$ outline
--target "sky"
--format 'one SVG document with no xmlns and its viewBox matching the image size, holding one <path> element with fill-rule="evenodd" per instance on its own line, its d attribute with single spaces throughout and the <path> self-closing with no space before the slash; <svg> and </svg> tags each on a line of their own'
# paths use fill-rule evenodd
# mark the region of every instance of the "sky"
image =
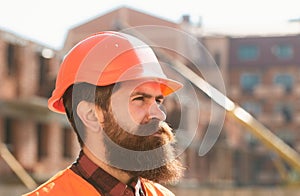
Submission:
<svg viewBox="0 0 300 196">
<path fill-rule="evenodd" d="M 300 32 L 300 22 L 290 22 L 291 19 L 299 19 L 300 15 L 299 0 L 253 0 L 249 1 L 237 0 L 183 0 L 179 1 L 171 0 L 92 0 L 76 1 L 72 0 L 53 0 L 49 1 L 41 0 L 8 0 L 0 5 L 0 29 L 11 32 L 26 39 L 28 39 L 50 47 L 54 49 L 61 49 L 69 29 L 109 12 L 122 6 L 126 6 L 151 15 L 177 23 L 181 21 L 182 15 L 189 14 L 193 23 L 198 23 L 201 17 L 203 32 L 211 33 L 223 33 L 233 35 L 262 34 L 271 34 L 296 33 Z"/>
</svg>

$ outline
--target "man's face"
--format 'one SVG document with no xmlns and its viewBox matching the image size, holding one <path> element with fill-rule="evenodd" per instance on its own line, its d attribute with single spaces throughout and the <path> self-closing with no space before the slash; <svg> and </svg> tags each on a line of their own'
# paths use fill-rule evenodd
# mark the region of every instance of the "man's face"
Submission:
<svg viewBox="0 0 300 196">
<path fill-rule="evenodd" d="M 113 166 L 123 170 L 134 176 L 139 176 L 156 181 L 165 181 L 174 180 L 180 177 L 182 173 L 181 163 L 176 159 L 173 145 L 175 141 L 172 131 L 164 121 L 166 117 L 165 113 L 161 110 L 161 105 L 164 97 L 162 96 L 159 83 L 155 82 L 149 82 L 137 83 L 136 81 L 122 83 L 113 94 L 111 98 L 111 110 L 104 114 L 103 130 L 105 135 L 104 140 L 107 161 Z"/>
<path fill-rule="evenodd" d="M 119 125 L 125 130 L 132 134 L 142 136 L 148 136 L 153 134 L 159 136 L 154 126 L 148 124 L 156 124 L 151 122 L 152 120 L 157 122 L 166 120 L 166 115 L 162 108 L 162 104 L 164 97 L 161 92 L 161 87 L 158 82 L 150 81 L 128 81 L 120 84 L 120 88 L 112 94 L 111 101 L 112 111 L 115 118 Z M 139 126 L 141 129 L 137 130 Z"/>
</svg>

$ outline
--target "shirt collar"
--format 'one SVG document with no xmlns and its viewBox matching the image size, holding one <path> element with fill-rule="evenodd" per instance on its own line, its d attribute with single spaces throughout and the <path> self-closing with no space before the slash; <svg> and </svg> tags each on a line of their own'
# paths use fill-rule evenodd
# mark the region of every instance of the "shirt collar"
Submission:
<svg viewBox="0 0 300 196">
<path fill-rule="evenodd" d="M 71 166 L 71 170 L 75 172 L 75 173 L 83 178 L 91 184 L 100 194 L 110 196 L 145 196 L 142 186 L 141 182 L 139 178 L 132 180 L 128 185 L 121 182 L 117 179 L 109 174 L 93 162 L 81 151 L 79 156 L 76 162 Z"/>
</svg>

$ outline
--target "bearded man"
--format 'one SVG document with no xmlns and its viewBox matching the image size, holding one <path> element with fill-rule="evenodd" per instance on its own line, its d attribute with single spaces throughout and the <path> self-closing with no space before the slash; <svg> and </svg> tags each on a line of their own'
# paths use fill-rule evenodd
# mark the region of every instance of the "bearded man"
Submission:
<svg viewBox="0 0 300 196">
<path fill-rule="evenodd" d="M 166 77 L 152 49 L 143 42 L 132 36 L 119 32 L 105 31 L 90 36 L 83 40 L 73 47 L 63 60 L 57 77 L 55 89 L 48 103 L 49 108 L 53 111 L 66 114 L 78 138 L 81 148 L 80 154 L 76 162 L 66 169 L 60 172 L 38 188 L 27 195 L 79 195 L 125 196 L 175 195 L 159 183 L 166 183 L 178 181 L 183 174 L 183 166 L 176 156 L 174 147 L 175 138 L 171 129 L 165 121 L 166 117 L 162 104 L 165 97 L 181 88 L 182 84 Z"/>
</svg>

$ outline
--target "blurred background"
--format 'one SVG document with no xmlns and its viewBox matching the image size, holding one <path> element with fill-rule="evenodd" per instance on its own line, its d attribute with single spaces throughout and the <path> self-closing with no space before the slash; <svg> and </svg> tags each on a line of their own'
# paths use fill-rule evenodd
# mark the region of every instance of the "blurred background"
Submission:
<svg viewBox="0 0 300 196">
<path fill-rule="evenodd" d="M 234 103 L 231 108 L 221 105 L 227 112 L 221 133 L 211 150 L 203 156 L 199 156 L 199 148 L 209 123 L 211 111 L 210 104 L 214 97 L 205 93 L 201 87 L 191 81 L 195 88 L 200 107 L 197 131 L 191 144 L 180 156 L 188 168 L 180 183 L 167 186 L 177 195 L 262 195 L 300 195 L 300 189 L 300 103 L 300 15 L 296 0 L 287 0 L 283 2 L 259 1 L 244 2 L 231 0 L 222 2 L 218 1 L 186 1 L 179 3 L 171 1 L 112 1 L 108 2 L 87 0 L 80 3 L 57 0 L 46 2 L 36 0 L 22 1 L 11 0 L 0 7 L 0 140 L 1 144 L 0 159 L 0 195 L 18 195 L 27 192 L 42 183 L 58 171 L 70 165 L 78 155 L 79 146 L 76 138 L 64 115 L 56 114 L 47 110 L 47 100 L 50 96 L 55 84 L 55 78 L 63 57 L 79 40 L 95 32 L 106 30 L 121 31 L 128 28 L 146 25 L 156 25 L 180 30 L 192 35 L 205 47 L 220 70 L 225 84 L 226 96 Z M 181 107 L 194 107 L 190 102 L 182 106 L 174 96 L 165 102 L 168 115 L 167 121 L 177 128 L 182 117 L 186 118 L 187 122 L 194 119 L 195 113 L 182 113 Z M 181 39 L 165 36 L 163 40 L 154 35 L 148 37 L 153 43 L 172 42 L 175 48 L 191 53 L 192 47 Z M 169 54 L 168 58 L 178 60 L 181 66 L 192 69 L 193 63 L 175 54 Z M 161 52 L 156 50 L 158 57 L 162 57 Z M 202 73 L 197 73 L 200 81 Z M 187 73 L 186 80 L 191 80 Z"/>
</svg>

